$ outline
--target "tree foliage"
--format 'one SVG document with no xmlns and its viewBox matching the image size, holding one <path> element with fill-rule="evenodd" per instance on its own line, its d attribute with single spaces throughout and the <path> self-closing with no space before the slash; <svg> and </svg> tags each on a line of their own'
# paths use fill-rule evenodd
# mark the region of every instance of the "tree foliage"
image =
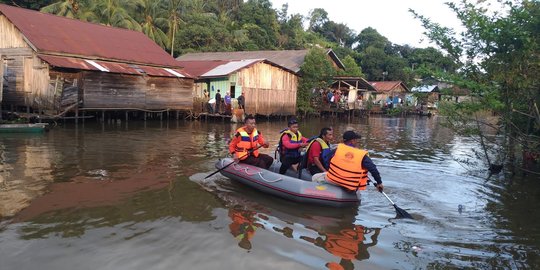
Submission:
<svg viewBox="0 0 540 270">
<path fill-rule="evenodd" d="M 328 87 L 332 81 L 332 78 L 336 75 L 336 71 L 328 58 L 326 51 L 324 49 L 316 48 L 312 48 L 305 57 L 305 60 L 301 67 L 302 73 L 302 77 L 300 78 L 297 96 L 297 103 L 298 111 L 305 113 L 312 111 L 311 100 L 314 96 L 319 95 L 318 89 L 323 89 Z"/>
<path fill-rule="evenodd" d="M 456 4 L 449 4 L 465 27 L 464 32 L 457 36 L 453 30 L 435 23 L 429 19 L 412 11 L 425 27 L 427 36 L 462 65 L 457 75 L 446 78 L 458 87 L 469 89 L 473 98 L 470 102 L 455 104 L 446 104 L 445 113 L 448 117 L 448 125 L 459 132 L 475 135 L 484 147 L 480 154 L 489 165 L 508 162 L 511 166 L 522 160 L 526 166 L 528 159 L 537 159 L 540 152 L 540 115 L 538 108 L 540 97 L 540 18 L 540 1 L 510 1 L 500 2 L 502 12 L 492 12 L 484 5 L 463 0 Z M 492 111 L 499 116 L 498 124 L 487 123 L 477 116 L 483 111 Z M 486 128 L 503 135 L 502 148 L 496 147 L 502 141 L 493 141 L 490 136 L 486 136 Z"/>
</svg>

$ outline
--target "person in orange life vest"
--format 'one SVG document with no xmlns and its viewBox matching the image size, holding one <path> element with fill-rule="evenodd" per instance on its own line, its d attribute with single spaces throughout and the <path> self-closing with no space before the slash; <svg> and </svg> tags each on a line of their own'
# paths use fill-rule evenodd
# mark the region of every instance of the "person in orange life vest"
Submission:
<svg viewBox="0 0 540 270">
<path fill-rule="evenodd" d="M 327 171 L 331 153 L 330 144 L 333 140 L 333 131 L 330 127 L 326 127 L 321 129 L 319 137 L 312 141 L 307 148 L 307 162 L 306 167 L 312 175 L 323 172 Z"/>
<path fill-rule="evenodd" d="M 296 119 L 291 119 L 288 123 L 288 128 L 281 132 L 279 146 L 278 146 L 281 158 L 281 166 L 279 172 L 281 174 L 285 174 L 288 169 L 294 164 L 300 163 L 302 157 L 299 149 L 308 145 L 308 139 L 300 134 L 298 123 Z"/>
<path fill-rule="evenodd" d="M 368 170 L 375 180 L 377 189 L 382 192 L 384 187 L 383 186 L 380 174 L 376 166 L 369 157 L 366 150 L 358 149 L 358 140 L 362 137 L 354 131 L 346 131 L 343 135 L 343 143 L 339 143 L 335 153 L 330 161 L 329 169 L 325 176 L 325 180 L 331 183 L 342 187 L 349 191 L 365 190 L 367 185 L 368 177 Z"/>
<path fill-rule="evenodd" d="M 229 145 L 229 152 L 234 155 L 234 160 L 237 164 L 239 162 L 256 166 L 261 168 L 268 169 L 273 162 L 273 158 L 271 156 L 260 153 L 257 149 L 250 153 L 249 151 L 256 148 L 260 145 L 265 148 L 269 148 L 269 144 L 265 140 L 261 132 L 260 132 L 255 128 L 256 124 L 255 118 L 251 115 L 247 115 L 244 121 L 245 125 L 237 130 Z"/>
</svg>

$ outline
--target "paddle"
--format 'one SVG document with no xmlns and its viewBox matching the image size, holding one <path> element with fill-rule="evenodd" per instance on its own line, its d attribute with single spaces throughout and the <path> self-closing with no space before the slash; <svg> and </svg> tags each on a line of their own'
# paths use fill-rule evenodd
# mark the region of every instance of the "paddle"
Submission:
<svg viewBox="0 0 540 270">
<path fill-rule="evenodd" d="M 396 211 L 396 218 L 403 218 L 414 219 L 411 215 L 404 210 L 400 208 L 389 198 L 385 192 L 381 191 L 380 191 L 390 202 L 392 204 Z M 376 185 L 370 178 L 370 183 L 371 181 L 373 185 L 376 186 Z"/>
<path fill-rule="evenodd" d="M 207 176 L 203 179 L 206 179 L 214 175 L 223 170 L 229 166 L 235 163 L 234 161 L 230 163 Z M 259 146 L 253 149 L 248 150 L 248 152 L 244 155 L 240 157 L 240 159 L 248 156 L 253 152 L 256 150 L 257 150 L 263 146 L 261 145 L 259 145 Z"/>
</svg>

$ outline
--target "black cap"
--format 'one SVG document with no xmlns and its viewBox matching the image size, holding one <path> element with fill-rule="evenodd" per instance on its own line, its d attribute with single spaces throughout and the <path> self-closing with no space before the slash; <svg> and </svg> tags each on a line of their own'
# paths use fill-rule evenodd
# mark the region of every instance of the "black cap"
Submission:
<svg viewBox="0 0 540 270">
<path fill-rule="evenodd" d="M 290 119 L 288 122 L 288 126 L 290 126 L 294 124 L 298 124 L 298 121 L 294 118 Z"/>
<path fill-rule="evenodd" d="M 343 134 L 343 139 L 344 141 L 348 141 L 354 139 L 360 139 L 361 137 L 360 135 L 355 132 L 351 130 L 347 131 Z"/>
</svg>

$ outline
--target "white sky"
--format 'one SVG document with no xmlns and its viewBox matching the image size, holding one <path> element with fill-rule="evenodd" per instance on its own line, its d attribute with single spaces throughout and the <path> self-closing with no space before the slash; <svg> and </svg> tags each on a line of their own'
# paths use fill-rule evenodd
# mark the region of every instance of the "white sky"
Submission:
<svg viewBox="0 0 540 270">
<path fill-rule="evenodd" d="M 461 25 L 454 13 L 444 2 L 454 2 L 451 0 L 293 0 L 289 1 L 285 0 L 271 0 L 274 9 L 280 10 L 284 3 L 289 3 L 288 14 L 300 14 L 306 17 L 312 9 L 319 8 L 323 8 L 328 14 L 328 19 L 338 23 L 343 23 L 358 33 L 365 28 L 370 27 L 374 28 L 382 35 L 389 39 L 392 43 L 402 45 L 408 44 L 414 47 L 426 47 L 430 45 L 427 38 L 423 35 L 424 29 L 421 25 L 420 21 L 414 18 L 408 10 L 410 8 L 423 15 L 444 26 L 450 27 L 459 30 Z"/>
</svg>

